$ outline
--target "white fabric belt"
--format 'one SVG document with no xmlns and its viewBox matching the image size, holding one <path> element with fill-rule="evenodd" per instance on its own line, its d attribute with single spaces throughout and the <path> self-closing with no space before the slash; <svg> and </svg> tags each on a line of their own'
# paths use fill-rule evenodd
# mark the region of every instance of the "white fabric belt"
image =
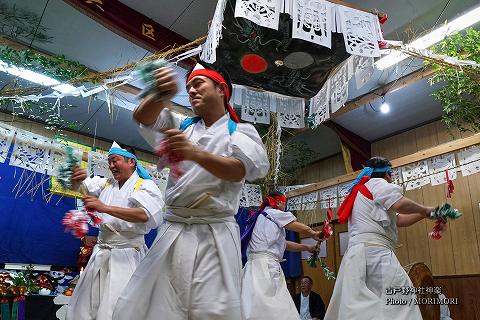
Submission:
<svg viewBox="0 0 480 320">
<path fill-rule="evenodd" d="M 193 224 L 209 224 L 216 223 L 235 222 L 234 216 L 230 214 L 217 214 L 212 216 L 190 215 L 193 213 L 205 213 L 205 209 L 198 210 L 198 209 L 181 208 L 177 207 L 174 208 L 168 207 L 167 211 L 164 216 L 164 220 L 171 222 L 181 223 L 190 225 Z M 191 213 L 189 215 L 185 215 L 185 213 Z"/>
<path fill-rule="evenodd" d="M 281 260 L 274 254 L 270 252 L 264 251 L 260 252 L 250 252 L 248 255 L 247 259 L 250 260 L 265 258 L 273 259 L 279 263 L 283 261 L 284 260 Z"/>
<path fill-rule="evenodd" d="M 101 228 L 99 233 L 97 245 L 102 249 L 114 249 L 135 248 L 139 249 L 145 245 L 144 235 L 132 232 L 127 231 L 113 232 L 107 229 Z"/>
<path fill-rule="evenodd" d="M 376 233 L 362 233 L 356 235 L 349 239 L 349 243 L 348 246 L 349 248 L 355 245 L 362 243 L 367 245 L 368 246 L 380 246 L 385 247 L 393 251 L 395 247 L 395 242 L 391 239 L 387 237 L 384 235 Z"/>
</svg>

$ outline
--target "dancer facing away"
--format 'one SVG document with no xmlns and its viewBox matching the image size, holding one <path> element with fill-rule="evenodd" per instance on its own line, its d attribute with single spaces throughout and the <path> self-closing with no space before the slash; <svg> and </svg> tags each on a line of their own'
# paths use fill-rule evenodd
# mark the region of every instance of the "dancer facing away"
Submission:
<svg viewBox="0 0 480 320">
<path fill-rule="evenodd" d="M 252 231 L 248 226 L 246 232 L 242 236 L 242 245 L 247 247 L 247 261 L 245 265 L 242 282 L 242 308 L 244 319 L 249 320 L 274 319 L 287 320 L 300 319 L 299 313 L 288 290 L 283 272 L 280 265 L 285 249 L 291 251 L 307 251 L 314 253 L 316 249 L 314 245 L 302 244 L 285 240 L 286 229 L 306 234 L 319 241 L 322 236 L 322 231 L 315 231 L 306 225 L 297 221 L 296 217 L 291 212 L 285 211 L 287 198 L 281 192 L 273 191 L 265 198 L 260 208 L 251 219 L 257 219 L 253 222 Z M 251 235 L 247 236 L 250 230 Z"/>
<path fill-rule="evenodd" d="M 348 222 L 349 239 L 347 251 L 343 257 L 333 293 L 324 319 L 333 320 L 361 319 L 376 320 L 393 319 L 404 320 L 422 319 L 418 305 L 388 303 L 395 300 L 399 301 L 410 297 L 397 292 L 393 294 L 386 294 L 394 288 L 412 288 L 413 284 L 399 262 L 394 253 L 395 244 L 397 240 L 397 227 L 404 227 L 409 226 L 429 216 L 434 208 L 421 205 L 403 196 L 401 187 L 392 183 L 392 171 L 391 164 L 386 158 L 378 157 L 373 157 L 366 164 L 364 169 L 352 185 L 352 190 L 338 210 L 339 222 L 344 223 Z"/>
</svg>

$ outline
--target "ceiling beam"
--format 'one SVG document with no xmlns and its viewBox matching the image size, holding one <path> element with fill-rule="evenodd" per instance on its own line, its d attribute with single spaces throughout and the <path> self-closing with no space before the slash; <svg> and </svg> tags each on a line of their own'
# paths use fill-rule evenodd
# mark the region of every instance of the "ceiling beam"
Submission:
<svg viewBox="0 0 480 320">
<path fill-rule="evenodd" d="M 151 19 L 147 17 L 117 0 L 64 0 L 64 2 L 101 24 L 113 32 L 116 33 L 141 47 L 153 52 L 164 51 L 169 48 L 171 48 L 189 43 L 189 40 Z M 163 9 L 168 10 L 168 8 Z"/>
<path fill-rule="evenodd" d="M 52 54 L 38 49 L 33 48 L 29 48 L 29 47 L 19 42 L 9 39 L 0 36 L 0 45 L 5 45 L 15 50 L 30 50 L 38 54 L 40 54 L 48 58 L 52 58 Z M 188 116 L 192 116 L 194 115 L 193 111 L 189 109 L 175 103 L 172 101 L 169 107 L 172 111 Z M 123 84 L 123 85 L 116 87 L 115 90 L 134 95 L 137 95 L 142 91 L 138 88 L 128 84 Z M 98 72 L 88 68 L 88 73 L 94 75 Z"/>
<path fill-rule="evenodd" d="M 401 167 L 409 164 L 427 159 L 440 155 L 452 152 L 475 145 L 480 144 L 480 133 L 467 137 L 441 144 L 437 146 L 416 152 L 412 154 L 395 159 L 390 161 L 393 168 Z M 305 187 L 294 190 L 286 193 L 287 197 L 293 197 L 308 193 L 354 180 L 361 171 L 357 171 L 348 174 L 329 179 L 311 184 Z"/>
<path fill-rule="evenodd" d="M 353 100 L 348 102 L 336 112 L 332 114 L 329 120 L 332 120 L 344 114 L 359 108 L 384 96 L 388 93 L 392 93 L 409 85 L 432 75 L 435 71 L 432 66 L 428 66 L 417 70 L 405 76 L 401 77 L 382 86 L 370 92 L 358 97 Z"/>
</svg>

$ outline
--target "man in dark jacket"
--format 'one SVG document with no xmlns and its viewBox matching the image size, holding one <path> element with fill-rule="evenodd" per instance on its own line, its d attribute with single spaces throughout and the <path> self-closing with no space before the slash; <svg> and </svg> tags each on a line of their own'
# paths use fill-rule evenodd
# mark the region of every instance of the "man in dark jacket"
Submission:
<svg viewBox="0 0 480 320">
<path fill-rule="evenodd" d="M 325 313 L 325 306 L 322 300 L 320 295 L 312 291 L 311 291 L 313 283 L 312 277 L 307 276 L 303 276 L 301 280 L 301 293 L 295 296 L 294 301 L 298 311 L 299 311 L 301 320 L 305 320 L 309 319 L 316 320 L 323 320 Z"/>
</svg>

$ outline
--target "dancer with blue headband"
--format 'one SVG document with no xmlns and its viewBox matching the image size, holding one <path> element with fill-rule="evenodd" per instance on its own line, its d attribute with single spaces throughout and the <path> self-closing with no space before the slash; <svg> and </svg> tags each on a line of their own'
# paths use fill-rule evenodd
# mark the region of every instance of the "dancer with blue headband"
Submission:
<svg viewBox="0 0 480 320">
<path fill-rule="evenodd" d="M 386 158 L 378 157 L 373 157 L 366 163 L 365 167 L 351 186 L 350 192 L 338 210 L 339 223 L 348 223 L 349 240 L 348 248 L 342 260 L 332 296 L 324 319 L 332 320 L 343 319 L 373 320 L 396 319 L 400 320 L 423 319 L 418 305 L 392 303 L 392 301 L 403 301 L 412 296 L 404 296 L 401 292 L 388 290 L 394 288 L 412 288 L 413 284 L 399 262 L 394 253 L 397 240 L 397 227 L 407 227 L 425 218 L 429 217 L 434 208 L 421 205 L 403 196 L 402 188 L 392 183 L 392 165 Z"/>
<path fill-rule="evenodd" d="M 68 306 L 67 319 L 80 320 L 86 319 L 111 320 L 114 307 L 122 290 L 127 284 L 131 276 L 140 262 L 146 254 L 147 249 L 143 236 L 158 226 L 164 205 L 163 196 L 147 172 L 140 164 L 134 154 L 122 148 L 114 142 L 108 154 L 108 165 L 113 177 L 108 179 L 97 176 L 88 179 L 86 170 L 78 167 L 74 168 L 72 176 L 72 187 L 76 190 L 80 189 L 84 195 L 83 200 L 85 207 L 97 211 L 96 215 L 102 220 L 100 224 L 98 238 L 87 236 L 84 241 L 96 244 L 87 266 L 81 276 Z"/>
</svg>

